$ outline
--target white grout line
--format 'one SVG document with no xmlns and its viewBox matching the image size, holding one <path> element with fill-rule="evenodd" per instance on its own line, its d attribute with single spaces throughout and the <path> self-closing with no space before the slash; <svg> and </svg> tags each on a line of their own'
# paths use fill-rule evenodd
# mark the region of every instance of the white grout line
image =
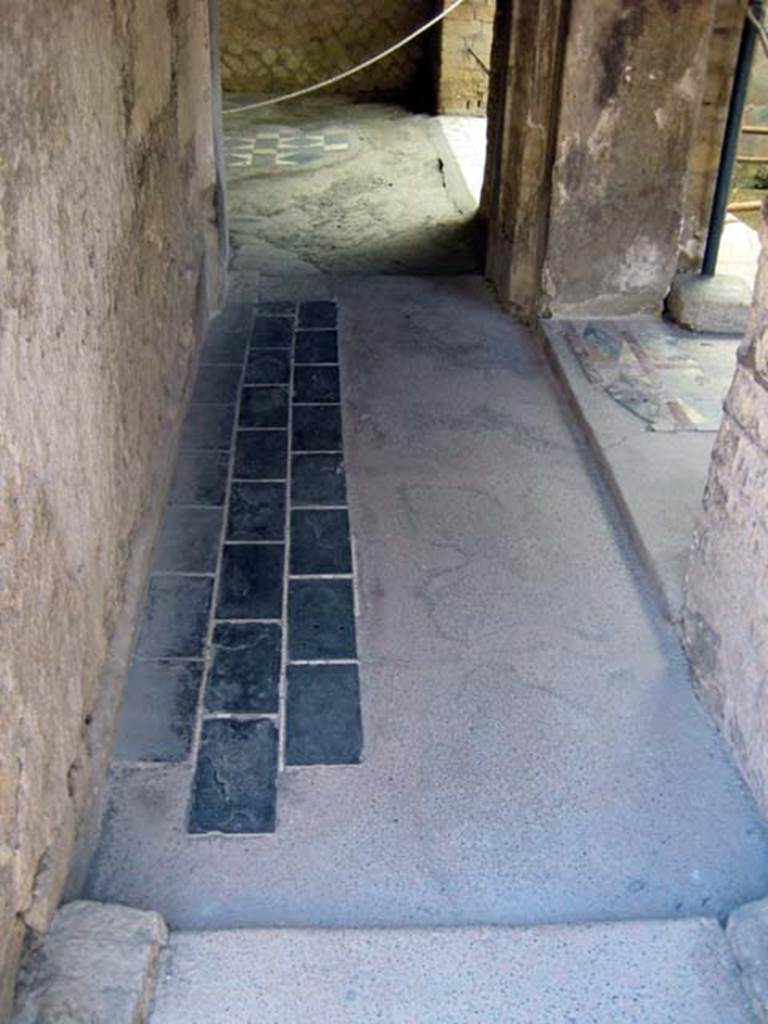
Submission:
<svg viewBox="0 0 768 1024">
<path fill-rule="evenodd" d="M 321 574 L 319 573 L 311 574 L 289 574 L 289 580 L 306 581 L 339 580 L 348 582 L 352 580 L 352 573 Z"/>
<path fill-rule="evenodd" d="M 299 307 L 297 303 L 294 318 L 289 360 L 287 449 L 285 519 L 282 622 L 280 675 L 278 689 L 278 773 L 282 773 L 285 769 L 287 680 L 288 650 L 288 612 L 291 524 L 292 447 L 294 368 L 295 341 L 297 329 Z"/>
<path fill-rule="evenodd" d="M 297 666 L 310 666 L 314 667 L 319 666 L 350 665 L 359 665 L 359 658 L 351 658 L 341 659 L 316 659 L 304 660 L 298 659 L 290 662 L 290 667 Z"/>
<path fill-rule="evenodd" d="M 203 713 L 205 720 L 238 720 L 242 721 L 261 720 L 267 719 L 277 725 L 279 716 L 279 712 L 254 712 L 232 711 L 204 711 Z"/>
<path fill-rule="evenodd" d="M 296 504 L 291 511 L 297 512 L 314 511 L 348 511 L 348 507 L 346 504 L 340 505 L 302 504 Z"/>
</svg>

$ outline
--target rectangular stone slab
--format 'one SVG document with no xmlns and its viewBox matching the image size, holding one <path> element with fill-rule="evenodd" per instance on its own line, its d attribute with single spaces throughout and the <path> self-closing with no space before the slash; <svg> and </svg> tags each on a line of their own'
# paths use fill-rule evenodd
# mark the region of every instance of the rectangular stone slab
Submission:
<svg viewBox="0 0 768 1024">
<path fill-rule="evenodd" d="M 566 1024 L 749 1024 L 754 1021 L 723 933 L 715 920 L 698 919 L 518 928 L 368 929 L 267 930 L 176 933 L 171 938 L 170 968 L 161 983 L 151 1024 L 230 1024 L 233 1020 L 292 1024 L 296 1021 L 320 1021 L 327 1024 L 468 1024 Z"/>
</svg>

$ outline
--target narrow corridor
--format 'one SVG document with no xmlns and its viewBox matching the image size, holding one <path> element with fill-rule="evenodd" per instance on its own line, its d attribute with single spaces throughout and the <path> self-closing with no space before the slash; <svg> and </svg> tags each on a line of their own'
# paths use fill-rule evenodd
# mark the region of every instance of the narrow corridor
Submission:
<svg viewBox="0 0 768 1024">
<path fill-rule="evenodd" d="M 89 883 L 89 897 L 154 908 L 176 929 L 251 926 L 513 924 L 724 914 L 768 888 L 768 844 L 750 796 L 691 689 L 687 666 L 675 636 L 647 595 L 642 577 L 529 331 L 498 311 L 480 278 L 314 278 L 314 297 L 337 299 L 347 491 L 358 580 L 357 635 L 365 748 L 361 765 L 290 767 L 278 777 L 277 831 L 263 836 L 189 835 L 186 825 L 194 765 L 190 757 L 166 764 L 113 764 L 107 815 Z M 294 282 L 263 278 L 258 301 L 284 301 Z"/>
</svg>

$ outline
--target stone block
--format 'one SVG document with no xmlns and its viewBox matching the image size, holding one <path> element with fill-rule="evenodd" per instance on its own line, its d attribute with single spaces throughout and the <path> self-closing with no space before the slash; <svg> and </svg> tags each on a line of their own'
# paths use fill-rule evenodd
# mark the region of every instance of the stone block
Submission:
<svg viewBox="0 0 768 1024">
<path fill-rule="evenodd" d="M 65 905 L 56 914 L 49 932 L 41 944 L 29 952 L 21 967 L 11 1024 L 142 1024 L 147 1018 L 155 987 L 158 959 L 168 939 L 166 925 L 159 915 L 122 906 L 81 901 Z"/>
<path fill-rule="evenodd" d="M 741 970 L 741 980 L 750 997 L 757 1020 L 764 1024 L 768 1021 L 768 899 L 747 904 L 734 911 L 729 917 L 726 932 Z"/>
<path fill-rule="evenodd" d="M 667 311 L 676 322 L 690 330 L 737 334 L 743 333 L 746 329 L 752 295 L 748 286 L 741 277 L 726 275 L 712 277 L 690 274 L 680 274 L 675 277 L 667 299 Z"/>
</svg>

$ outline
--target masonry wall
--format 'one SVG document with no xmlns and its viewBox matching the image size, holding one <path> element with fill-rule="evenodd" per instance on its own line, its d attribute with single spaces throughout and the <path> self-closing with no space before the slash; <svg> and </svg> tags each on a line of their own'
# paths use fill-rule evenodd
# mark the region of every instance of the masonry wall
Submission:
<svg viewBox="0 0 768 1024">
<path fill-rule="evenodd" d="M 119 687 L 113 638 L 123 628 L 145 563 L 203 319 L 219 292 L 217 229 L 215 223 L 207 0 L 69 0 L 4 0 L 0 22 L 0 591 L 0 1019 L 7 1008 L 16 960 L 26 931 L 44 931 L 62 891 L 79 820 L 99 789 Z"/>
<path fill-rule="evenodd" d="M 544 306 L 557 314 L 572 315 L 582 313 L 615 315 L 660 310 L 677 265 L 681 225 L 684 215 L 689 153 L 694 140 L 704 87 L 714 12 L 714 0 L 647 0 L 635 3 L 624 0 L 573 0 L 564 63 L 556 161 L 553 172 L 549 243 L 544 269 Z"/>
<path fill-rule="evenodd" d="M 396 42 L 434 14 L 434 0 L 363 0 L 355 4 L 346 0 L 316 0 L 312 3 L 286 3 L 282 0 L 220 0 L 220 26 L 222 79 L 224 91 L 276 95 L 312 84 L 353 66 Z M 353 95 L 374 92 L 407 92 L 423 69 L 425 45 L 421 38 L 390 57 L 342 83 L 332 91 Z"/>
<path fill-rule="evenodd" d="M 464 4 L 453 12 L 441 23 L 437 65 L 437 113 L 484 116 L 487 108 L 496 0 L 467 0 Z M 448 0 L 443 0 L 442 9 L 448 5 Z"/>
<path fill-rule="evenodd" d="M 701 519 L 695 533 L 687 579 L 684 624 L 685 641 L 702 695 L 729 740 L 764 814 L 768 815 L 768 518 L 768 302 L 768 208 L 763 207 L 762 250 L 748 331 L 739 351 L 736 374 L 725 401 L 723 421 L 713 451 Z"/>
</svg>

